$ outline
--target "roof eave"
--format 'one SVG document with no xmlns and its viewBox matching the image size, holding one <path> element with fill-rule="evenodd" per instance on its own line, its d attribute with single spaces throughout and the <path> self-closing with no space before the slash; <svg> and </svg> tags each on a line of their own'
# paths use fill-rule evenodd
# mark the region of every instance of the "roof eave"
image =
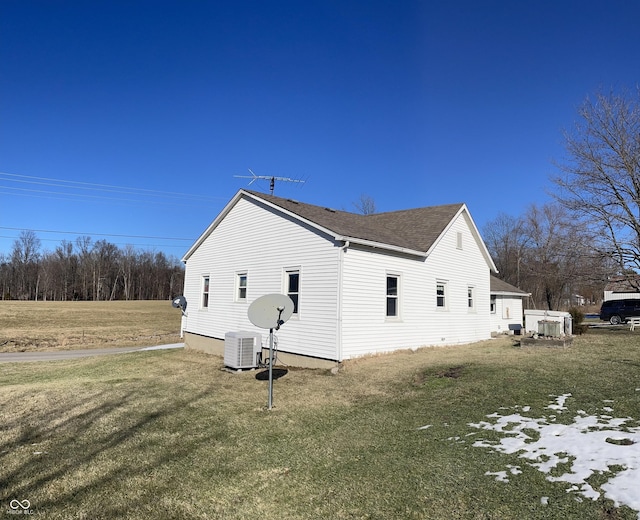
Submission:
<svg viewBox="0 0 640 520">
<path fill-rule="evenodd" d="M 343 236 L 337 236 L 336 239 L 344 243 L 351 243 L 373 248 L 386 250 L 418 257 L 425 258 L 429 255 L 424 251 L 420 251 L 412 249 L 368 240 L 355 237 Z"/>
<path fill-rule="evenodd" d="M 511 296 L 522 297 L 526 297 L 531 296 L 531 293 L 520 292 L 502 291 L 495 291 L 491 290 L 490 293 L 492 295 Z"/>
</svg>

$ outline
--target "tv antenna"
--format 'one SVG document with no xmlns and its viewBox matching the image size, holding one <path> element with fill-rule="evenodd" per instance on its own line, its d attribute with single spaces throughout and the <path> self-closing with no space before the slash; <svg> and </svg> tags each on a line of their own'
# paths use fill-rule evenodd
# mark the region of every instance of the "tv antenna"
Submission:
<svg viewBox="0 0 640 520">
<path fill-rule="evenodd" d="M 294 308 L 294 304 L 290 297 L 283 294 L 274 293 L 264 295 L 253 301 L 248 310 L 248 317 L 252 324 L 257 327 L 270 330 L 269 353 L 269 363 L 268 370 L 269 374 L 268 397 L 268 410 L 272 410 L 273 394 L 273 369 L 274 359 L 273 355 L 274 337 L 274 329 L 277 330 L 292 316 Z"/>
<path fill-rule="evenodd" d="M 248 185 L 250 185 L 257 180 L 270 180 L 270 194 L 273 195 L 275 186 L 275 181 L 291 182 L 296 183 L 305 183 L 306 180 L 294 179 L 287 177 L 273 176 L 257 175 L 250 169 L 247 170 L 251 173 L 251 176 L 234 175 L 234 177 L 239 178 L 244 178 L 251 179 Z"/>
</svg>

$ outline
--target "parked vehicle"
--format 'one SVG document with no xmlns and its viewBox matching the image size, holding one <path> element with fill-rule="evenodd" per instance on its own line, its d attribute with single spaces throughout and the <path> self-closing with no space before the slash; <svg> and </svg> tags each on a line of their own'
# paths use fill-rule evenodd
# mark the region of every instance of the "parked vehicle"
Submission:
<svg viewBox="0 0 640 520">
<path fill-rule="evenodd" d="M 610 300 L 603 302 L 600 311 L 599 316 L 601 320 L 608 321 L 612 324 L 618 324 L 626 322 L 632 317 L 640 317 L 640 299 L 620 299 L 618 300 Z"/>
</svg>

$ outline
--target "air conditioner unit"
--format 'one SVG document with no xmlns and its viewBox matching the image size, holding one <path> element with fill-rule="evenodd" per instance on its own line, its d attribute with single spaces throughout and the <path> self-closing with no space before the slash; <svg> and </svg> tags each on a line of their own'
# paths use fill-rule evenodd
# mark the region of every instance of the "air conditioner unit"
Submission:
<svg viewBox="0 0 640 520">
<path fill-rule="evenodd" d="M 262 348 L 261 343 L 261 334 L 257 333 L 240 331 L 241 332 L 229 332 L 225 334 L 224 357 L 224 362 L 225 366 L 235 369 L 240 369 L 253 368 L 257 367 Z"/>
</svg>

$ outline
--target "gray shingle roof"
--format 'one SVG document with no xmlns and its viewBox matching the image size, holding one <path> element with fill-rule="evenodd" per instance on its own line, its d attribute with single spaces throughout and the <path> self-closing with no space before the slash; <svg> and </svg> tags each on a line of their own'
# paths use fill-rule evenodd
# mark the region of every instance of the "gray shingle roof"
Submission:
<svg viewBox="0 0 640 520">
<path fill-rule="evenodd" d="M 370 241 L 418 251 L 427 252 L 464 204 L 461 203 L 365 215 L 322 207 L 252 191 L 244 190 L 252 195 L 276 205 L 340 236 Z"/>
<path fill-rule="evenodd" d="M 492 275 L 490 277 L 490 291 L 494 292 L 515 293 L 525 295 L 530 294 Z"/>
</svg>

